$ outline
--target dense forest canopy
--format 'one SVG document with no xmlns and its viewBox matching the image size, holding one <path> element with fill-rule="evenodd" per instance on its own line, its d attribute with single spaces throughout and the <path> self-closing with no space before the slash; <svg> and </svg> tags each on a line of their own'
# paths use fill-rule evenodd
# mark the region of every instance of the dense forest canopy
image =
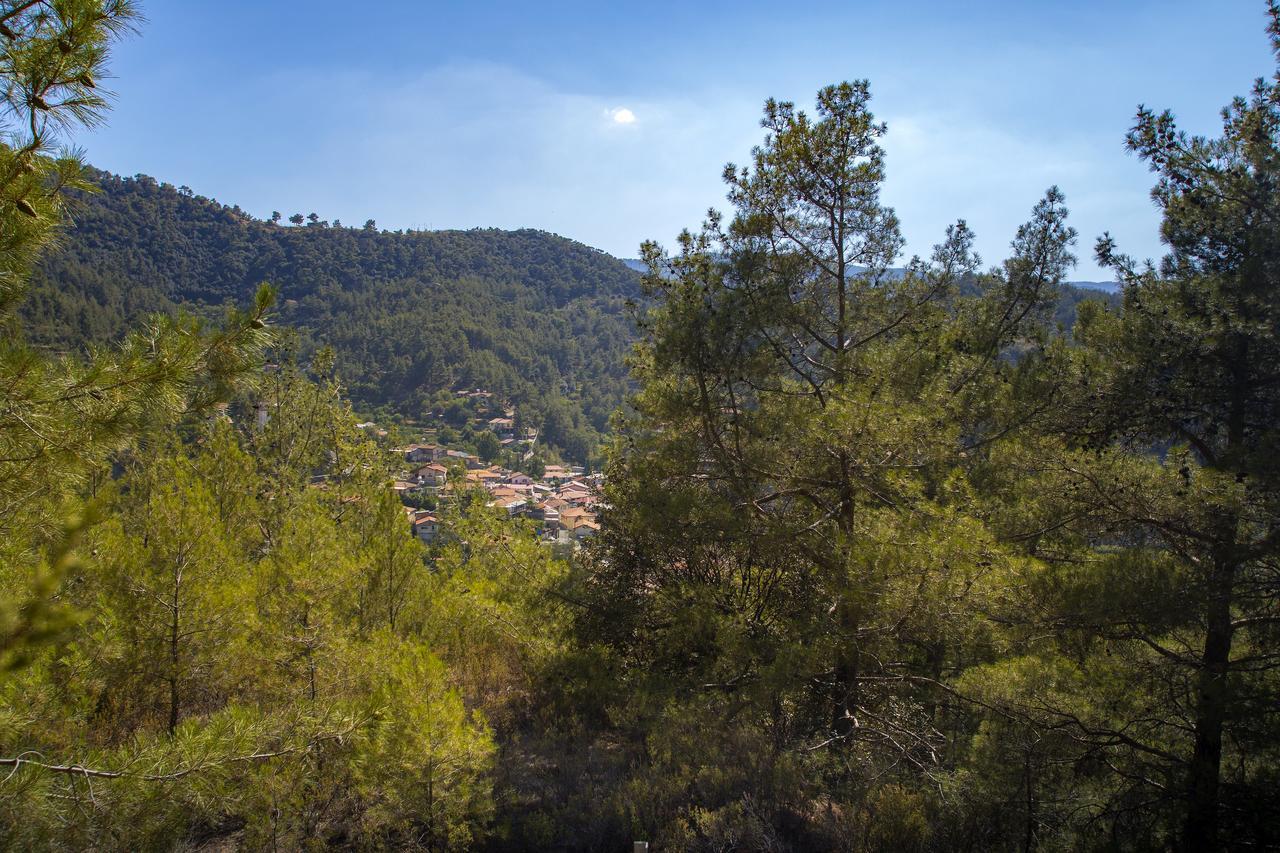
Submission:
<svg viewBox="0 0 1280 853">
<path fill-rule="evenodd" d="M 525 408 L 526 422 L 539 426 L 552 408 L 569 424 L 561 433 L 584 432 L 589 441 L 560 440 L 560 448 L 586 461 L 578 445 L 594 446 L 627 388 L 624 358 L 634 334 L 625 304 L 638 295 L 638 275 L 602 252 L 545 232 L 496 230 L 387 232 L 373 226 L 349 228 L 316 219 L 296 227 L 252 218 L 240 210 L 144 176 L 126 179 L 95 171 L 91 177 L 99 192 L 78 195 L 60 246 L 41 259 L 23 310 L 28 337 L 36 343 L 71 349 L 113 341 L 147 312 L 182 309 L 217 316 L 225 305 L 243 302 L 265 281 L 277 288 L 277 320 L 299 331 L 302 356 L 327 343 L 338 353 L 338 369 L 354 402 L 368 410 L 385 405 L 415 420 L 431 410 L 431 397 L 439 390 L 484 388 Z"/>
<path fill-rule="evenodd" d="M 0 0 L 0 324 L 0 845 L 7 849 L 623 849 L 639 838 L 668 851 L 1264 851 L 1280 845 L 1280 70 L 1224 110 L 1220 137 L 1186 135 L 1170 115 L 1139 107 L 1126 147 L 1152 168 L 1167 254 L 1158 264 L 1134 261 L 1106 234 L 1093 251 L 1121 280 L 1119 297 L 1083 299 L 1063 287 L 1079 248 L 1063 191 L 1048 187 L 996 266 L 983 267 L 966 221 L 949 226 L 929 255 L 904 262 L 900 221 L 880 197 L 886 158 L 867 80 L 824 87 L 812 113 L 769 99 L 749 162 L 724 168 L 729 205 L 667 248 L 646 242 L 643 279 L 606 256 L 539 232 L 382 233 L 293 216 L 287 228 L 153 182 L 104 176 L 64 151 L 63 133 L 98 119 L 108 105 L 97 88 L 112 43 L 138 25 L 137 9 L 122 0 Z M 519 365 L 563 384 L 528 403 L 566 435 L 603 427 L 581 387 L 591 370 L 617 380 L 598 536 L 569 554 L 545 546 L 479 484 L 438 492 L 439 539 L 423 544 L 393 487 L 405 460 L 370 440 L 346 395 L 412 405 L 436 383 L 485 384 L 514 398 L 533 393 Z M 638 325 L 627 378 L 604 356 L 629 346 L 622 305 L 633 299 Z M 1280 69 L 1280 3 L 1269 3 L 1269 33 Z"/>
</svg>

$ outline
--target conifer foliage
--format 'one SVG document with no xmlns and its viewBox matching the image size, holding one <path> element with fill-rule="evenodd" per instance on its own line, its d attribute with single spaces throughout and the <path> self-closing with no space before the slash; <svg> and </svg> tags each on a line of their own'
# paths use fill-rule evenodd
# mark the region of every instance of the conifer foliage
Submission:
<svg viewBox="0 0 1280 853">
<path fill-rule="evenodd" d="M 764 106 L 764 139 L 747 168 L 726 167 L 732 218 L 712 213 L 699 232 L 682 234 L 676 255 L 646 245 L 652 303 L 633 365 L 642 389 L 617 424 L 608 521 L 597 560 L 582 571 L 578 639 L 604 662 L 625 702 L 602 706 L 613 735 L 634 748 L 621 807 L 649 835 L 688 849 L 1261 849 L 1276 845 L 1277 652 L 1276 349 L 1276 169 L 1280 132 L 1276 77 L 1224 109 L 1222 136 L 1212 140 L 1179 133 L 1170 114 L 1140 109 L 1127 144 L 1154 169 L 1168 255 L 1160 264 L 1137 265 L 1104 235 L 1096 250 L 1124 283 L 1120 305 L 1085 302 L 1072 329 L 1056 326 L 1053 309 L 1076 243 L 1061 191 L 1051 187 L 1012 240 L 1009 260 L 983 273 L 964 222 L 951 227 L 929 260 L 912 259 L 904 276 L 886 275 L 902 246 L 895 215 L 879 201 L 885 127 L 871 116 L 866 82 L 821 90 L 812 116 L 774 100 Z M 1280 39 L 1280 9 L 1271 5 L 1271 36 Z M 706 719 L 717 720 L 713 737 L 693 735 Z"/>
<path fill-rule="evenodd" d="M 27 344 L 18 309 L 33 260 L 57 238 L 71 188 L 88 189 L 77 157 L 58 153 L 58 132 L 95 121 L 106 104 L 100 89 L 109 45 L 138 19 L 131 5 L 120 0 L 0 2 L 5 123 L 0 155 L 0 310 L 6 333 L 0 351 L 0 728 L 0 843 L 6 849 L 170 849 L 211 837 L 232 837 L 252 849 L 328 844 L 461 848 L 481 839 L 490 821 L 493 738 L 480 703 L 465 705 L 447 666 L 424 642 L 426 559 L 390 489 L 388 458 L 360 432 L 331 375 L 331 357 L 313 364 L 313 382 L 278 349 L 285 366 L 266 373 L 264 355 L 280 341 L 267 321 L 273 293 L 263 286 L 247 310 L 230 310 L 219 327 L 183 314 L 150 318 L 116 346 L 92 348 L 82 356 L 52 356 Z M 460 585 L 469 571 L 496 572 L 483 561 L 458 561 L 450 574 Z M 457 649 L 454 666 L 484 644 Z"/>
<path fill-rule="evenodd" d="M 880 198 L 886 158 L 865 80 L 822 88 L 811 113 L 770 99 L 748 165 L 723 170 L 731 209 L 680 235 L 674 253 L 648 242 L 630 400 L 615 416 L 598 538 L 567 560 L 475 489 L 440 494 L 441 542 L 421 545 L 391 487 L 400 459 L 359 430 L 339 378 L 342 355 L 303 337 L 309 365 L 271 321 L 268 287 L 218 325 L 180 313 L 146 320 L 119 344 L 56 357 L 29 345 L 20 308 L 33 263 L 51 244 L 85 170 L 55 136 L 100 116 L 106 49 L 138 19 L 124 0 L 0 0 L 4 134 L 0 156 L 0 738 L 0 845 L 15 849 L 187 849 L 204 844 L 260 849 L 621 849 L 639 837 L 670 850 L 1260 850 L 1280 848 L 1280 467 L 1280 71 L 1226 108 L 1219 138 L 1184 135 L 1169 114 L 1140 108 L 1127 145 L 1154 170 L 1167 257 L 1141 265 L 1104 234 L 1095 250 L 1123 283 L 1120 300 L 1081 300 L 1069 326 L 1059 312 L 1078 239 L 1057 186 L 1033 204 L 1002 262 L 984 270 L 965 221 L 948 227 L 929 256 L 905 263 L 898 217 Z M 589 443 L 566 399 L 544 400 L 544 431 Z M 360 263 L 378 265 L 373 223 L 340 237 Z M 301 244 L 327 228 L 316 214 L 282 240 Z M 1270 32 L 1280 68 L 1280 4 L 1270 3 Z M 551 378 L 582 369 L 569 350 Z"/>
</svg>

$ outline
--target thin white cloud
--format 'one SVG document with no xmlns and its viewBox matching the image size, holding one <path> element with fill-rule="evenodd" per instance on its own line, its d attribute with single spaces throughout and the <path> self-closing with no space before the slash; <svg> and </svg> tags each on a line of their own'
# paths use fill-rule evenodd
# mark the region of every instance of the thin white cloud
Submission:
<svg viewBox="0 0 1280 853">
<path fill-rule="evenodd" d="M 721 94 L 659 99 L 630 98 L 623 108 L 616 96 L 570 92 L 503 66 L 478 64 L 440 68 L 390 88 L 365 74 L 274 75 L 261 89 L 272 93 L 272 125 L 283 128 L 309 115 L 308 134 L 300 143 L 266 152 L 258 181 L 218 191 L 256 214 L 299 209 L 353 225 L 373 216 L 381 227 L 534 227 L 553 231 L 621 256 L 634 257 L 643 238 L 671 241 L 682 227 L 697 227 L 709 205 L 723 206 L 724 189 L 719 177 L 726 159 L 742 159 L 758 139 L 757 102 Z"/>
</svg>

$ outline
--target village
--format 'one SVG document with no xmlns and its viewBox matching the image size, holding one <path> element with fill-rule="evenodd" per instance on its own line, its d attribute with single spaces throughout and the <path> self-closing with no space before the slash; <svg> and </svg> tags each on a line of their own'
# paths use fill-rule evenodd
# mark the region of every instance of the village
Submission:
<svg viewBox="0 0 1280 853">
<path fill-rule="evenodd" d="M 524 465 L 527 471 L 515 470 L 514 465 L 532 460 L 538 432 L 532 428 L 518 429 L 513 407 L 504 407 L 497 416 L 478 421 L 476 426 L 492 435 L 511 468 L 482 459 L 480 455 L 439 442 L 410 444 L 390 448 L 400 467 L 393 487 L 403 503 L 412 534 L 427 546 L 444 543 L 448 537 L 443 510 L 470 495 L 512 519 L 528 519 L 541 542 L 573 549 L 598 533 L 604 475 L 600 473 L 587 473 L 583 467 L 554 464 Z M 490 392 L 477 390 L 456 392 L 459 397 L 471 400 L 491 398 Z"/>
</svg>

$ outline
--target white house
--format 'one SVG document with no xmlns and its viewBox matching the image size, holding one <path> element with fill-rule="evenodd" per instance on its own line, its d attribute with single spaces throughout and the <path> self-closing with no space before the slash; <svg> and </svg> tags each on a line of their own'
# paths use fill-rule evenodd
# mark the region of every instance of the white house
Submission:
<svg viewBox="0 0 1280 853">
<path fill-rule="evenodd" d="M 425 485 L 436 487 L 444 486 L 447 481 L 447 476 L 448 472 L 446 467 L 436 462 L 432 462 L 419 468 L 415 471 L 415 476 L 417 480 Z"/>
<path fill-rule="evenodd" d="M 439 536 L 439 521 L 434 515 L 427 512 L 415 513 L 412 525 L 414 533 L 420 541 L 428 545 L 433 544 Z"/>
</svg>

